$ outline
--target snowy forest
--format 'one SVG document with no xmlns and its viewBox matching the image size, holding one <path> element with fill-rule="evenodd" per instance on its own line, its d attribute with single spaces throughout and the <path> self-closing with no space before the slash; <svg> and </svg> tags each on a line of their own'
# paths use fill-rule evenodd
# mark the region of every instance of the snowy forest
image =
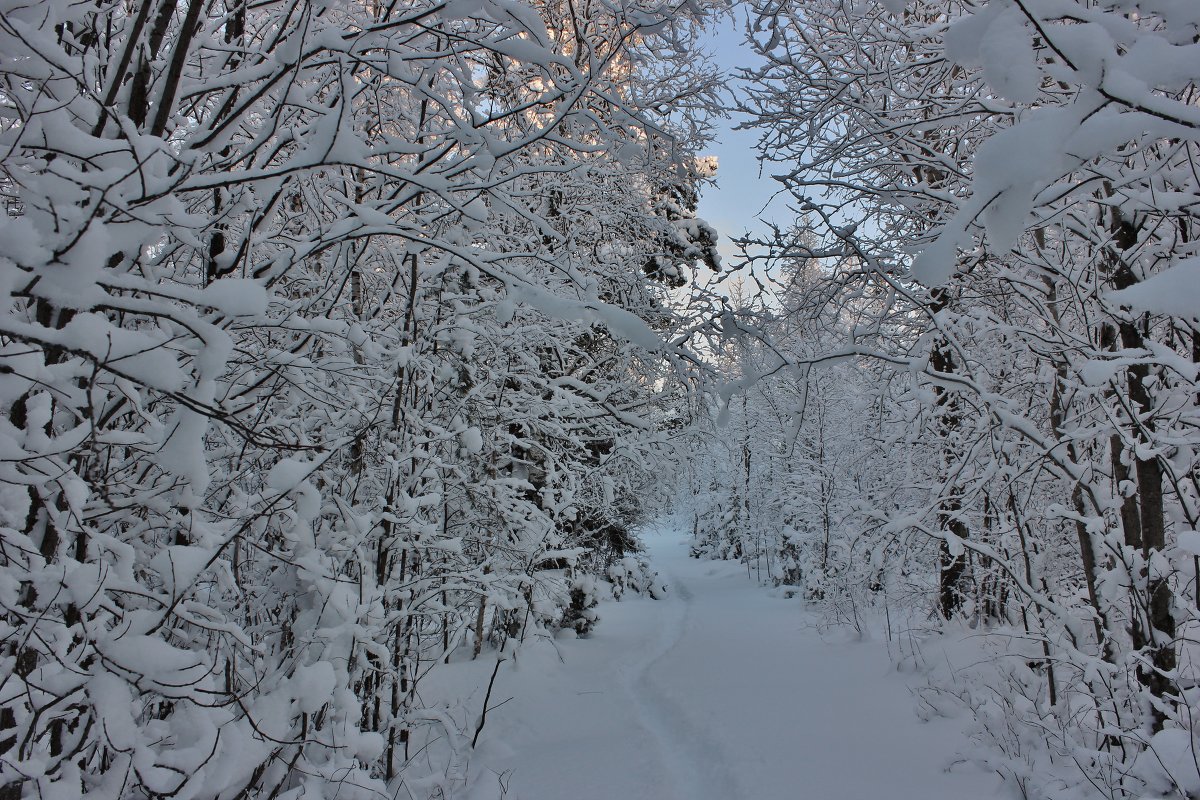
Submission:
<svg viewBox="0 0 1200 800">
<path fill-rule="evenodd" d="M 512 715 L 552 696 L 559 673 L 618 674 L 659 743 L 680 712 L 641 673 L 669 649 L 612 633 L 666 613 L 660 634 L 725 619 L 742 642 L 786 640 L 805 618 L 841 635 L 886 642 L 895 669 L 924 681 L 904 713 L 959 725 L 949 745 L 1005 798 L 1200 799 L 1200 2 L 1170 0 L 0 0 L 0 737 L 0 800 L 323 800 L 588 797 L 517 790 L 523 773 L 483 768 L 523 749 Z M 701 195 L 722 192 L 720 163 L 709 152 L 719 122 L 750 130 L 788 219 L 759 233 L 719 232 L 697 213 Z M 806 796 L 803 771 L 789 789 L 749 791 L 745 776 L 706 774 L 699 738 L 673 755 L 678 783 L 598 791 L 597 797 L 747 800 Z M 750 592 L 745 612 L 692 598 L 713 573 Z M 750 58 L 733 70 L 713 60 L 712 28 L 733 23 Z M 566 781 L 603 757 L 582 738 L 553 756 Z M 666 528 L 682 541 L 673 575 L 647 541 Z M 827 691 L 778 665 L 787 703 Z M 692 714 L 719 708 L 726 688 L 676 697 Z M 737 670 L 725 640 L 691 656 Z M 968 654 L 952 670 L 929 647 Z M 803 713 L 771 730 L 786 743 Z M 837 788 L 812 797 L 867 800 Z M 926 800 L 900 783 L 890 797 Z"/>
</svg>

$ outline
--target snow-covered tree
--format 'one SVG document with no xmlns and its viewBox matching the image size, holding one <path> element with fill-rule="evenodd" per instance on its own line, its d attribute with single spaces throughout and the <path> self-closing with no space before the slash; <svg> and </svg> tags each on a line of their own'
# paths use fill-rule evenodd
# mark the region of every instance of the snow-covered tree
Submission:
<svg viewBox="0 0 1200 800">
<path fill-rule="evenodd" d="M 0 324 L 0 497 L 3 695 L 0 706 L 0 784 L 6 797 L 206 797 L 363 796 L 452 789 L 454 769 L 410 762 L 417 728 L 438 725 L 458 764 L 470 741 L 419 700 L 418 682 L 464 644 L 468 653 L 559 618 L 570 597 L 561 569 L 600 546 L 575 525 L 581 517 L 622 518 L 618 502 L 656 472 L 658 407 L 674 356 L 659 334 L 674 325 L 646 262 L 668 251 L 675 269 L 700 260 L 711 241 L 685 247 L 690 228 L 658 209 L 663 185 L 687 186 L 702 123 L 696 113 L 715 83 L 693 50 L 691 6 L 332 2 L 5 4 L 0 12 L 0 143 L 9 216 L 0 220 L 3 320 Z M 661 94 L 661 75 L 672 75 L 675 106 Z"/>
<path fill-rule="evenodd" d="M 782 178 L 819 242 L 778 236 L 772 257 L 821 258 L 830 296 L 875 303 L 871 316 L 810 352 L 776 349 L 782 364 L 802 373 L 836 359 L 866 358 L 911 382 L 884 415 L 912 456 L 867 511 L 881 545 L 926 536 L 939 550 L 922 602 L 942 613 L 1018 627 L 1033 646 L 1009 676 L 1013 693 L 976 709 L 981 717 L 1022 731 L 1019 741 L 995 737 L 1013 755 L 1048 760 L 1053 780 L 1013 773 L 1029 793 L 1046 795 L 1055 780 L 1124 796 L 1184 790 L 1198 779 L 1180 744 L 1197 741 L 1187 630 L 1194 628 L 1197 443 L 1195 243 L 1198 146 L 1196 37 L 1200 20 L 1192 6 L 997 0 L 987 3 L 760 3 L 752 37 L 766 65 L 746 72 L 749 111 L 762 131 L 763 157 L 783 165 Z M 1028 756 L 1028 741 L 1048 736 L 1055 745 Z"/>
</svg>

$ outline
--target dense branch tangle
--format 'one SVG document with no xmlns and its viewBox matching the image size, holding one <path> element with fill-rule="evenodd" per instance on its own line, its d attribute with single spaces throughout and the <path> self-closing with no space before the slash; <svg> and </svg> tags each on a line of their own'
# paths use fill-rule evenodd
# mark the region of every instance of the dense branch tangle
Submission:
<svg viewBox="0 0 1200 800">
<path fill-rule="evenodd" d="M 882 409 L 876 437 L 854 436 L 855 423 L 804 422 L 788 435 L 842 442 L 845 453 L 835 479 L 845 497 L 866 488 L 863 508 L 846 508 L 846 531 L 831 567 L 823 527 L 809 520 L 776 544 L 778 557 L 798 563 L 808 590 L 829 602 L 885 603 L 895 610 L 899 593 L 951 618 L 965 617 L 1018 640 L 1022 667 L 995 667 L 1021 696 L 979 703 L 980 733 L 1012 757 L 1046 759 L 1049 763 L 1013 777 L 1030 796 L 1048 796 L 1074 783 L 1114 796 L 1193 791 L 1195 764 L 1169 755 L 1172 741 L 1197 742 L 1192 652 L 1198 600 L 1194 532 L 1197 518 L 1197 315 L 1172 293 L 1195 298 L 1199 137 L 1195 133 L 1197 19 L 1193 11 L 1128 9 L 1116 3 L 1014 3 L 759 3 L 753 38 L 765 64 L 744 73 L 764 159 L 775 162 L 800 214 L 794 228 L 765 243 L 786 302 L 763 309 L 753 328 L 772 337 L 755 346 L 755 371 L 774 392 L 835 395 L 872 385 L 870 406 Z M 991 728 L 1028 732 L 1032 742 L 1052 737 L 1054 752 L 1030 755 L 1019 739 L 992 735 Z M 830 458 L 817 452 L 790 462 L 796 476 L 824 470 Z M 778 332 L 808 326 L 824 344 L 801 343 Z M 777 509 L 764 501 L 762 526 L 778 528 Z M 904 446 L 907 456 L 879 452 L 878 440 Z M 810 259 L 821 264 L 816 273 L 795 266 Z"/>
<path fill-rule="evenodd" d="M 567 599 L 563 565 L 607 566 L 590 534 L 632 522 L 631 487 L 651 476 L 663 445 L 654 423 L 672 356 L 652 344 L 675 324 L 642 265 L 667 249 L 681 268 L 699 258 L 654 200 L 691 160 L 697 120 L 652 110 L 657 90 L 643 86 L 651 63 L 695 80 L 673 91 L 702 104 L 714 79 L 690 66 L 690 14 L 666 7 L 599 8 L 547 3 L 68 2 L 51 1 L 0 8 L 0 135 L 5 191 L 21 198 L 21 214 L 1 221 L 4 322 L 0 324 L 0 608 L 0 784 L 5 798 L 58 792 L 86 797 L 275 797 L 290 790 L 351 797 L 394 796 L 406 779 L 449 791 L 468 741 L 447 713 L 419 709 L 417 682 L 468 640 L 479 648 L 556 621 Z"/>
</svg>

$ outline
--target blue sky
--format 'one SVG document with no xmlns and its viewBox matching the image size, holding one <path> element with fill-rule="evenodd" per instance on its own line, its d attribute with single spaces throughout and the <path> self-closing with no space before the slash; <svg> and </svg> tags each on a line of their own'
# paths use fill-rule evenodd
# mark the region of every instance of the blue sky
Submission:
<svg viewBox="0 0 1200 800">
<path fill-rule="evenodd" d="M 732 128 L 745 119 L 735 114 L 730 120 L 717 120 L 718 138 L 704 153 L 718 156 L 719 168 L 715 186 L 704 190 L 699 207 L 699 216 L 715 228 L 721 235 L 720 251 L 727 266 L 735 259 L 735 251 L 729 240 L 730 236 L 763 229 L 756 218 L 778 188 L 778 183 L 771 179 L 767 170 L 761 178 L 755 145 L 759 134 L 752 131 L 737 131 Z M 734 20 L 727 15 L 716 23 L 716 29 L 709 41 L 709 48 L 719 66 L 731 73 L 738 68 L 751 66 L 755 55 L 743 44 L 744 16 Z M 781 197 L 774 201 L 763 216 L 783 222 L 789 216 Z M 735 82 L 731 79 L 728 88 L 736 90 Z"/>
</svg>

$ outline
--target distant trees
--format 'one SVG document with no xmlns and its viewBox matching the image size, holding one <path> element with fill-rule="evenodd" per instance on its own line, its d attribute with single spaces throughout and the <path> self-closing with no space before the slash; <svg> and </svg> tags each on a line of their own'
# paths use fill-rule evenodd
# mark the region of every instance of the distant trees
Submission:
<svg viewBox="0 0 1200 800">
<path fill-rule="evenodd" d="M 1017 0 L 992 3 L 758 4 L 754 38 L 765 65 L 744 75 L 765 158 L 784 164 L 782 179 L 797 201 L 806 238 L 778 236 L 773 258 L 815 259 L 821 264 L 807 318 L 824 331 L 818 344 L 771 346 L 762 393 L 785 379 L 819 392 L 852 363 L 877 417 L 886 465 L 839 533 L 861 551 L 850 563 L 882 568 L 881 583 L 914 587 L 913 562 L 880 554 L 924 552 L 922 603 L 939 614 L 1021 629 L 1025 667 L 1003 666 L 1012 684 L 976 712 L 1013 735 L 990 734 L 1009 757 L 1037 760 L 1028 771 L 996 763 L 1034 796 L 1060 796 L 1052 786 L 1090 786 L 1112 796 L 1194 792 L 1196 773 L 1192 641 L 1197 609 L 1198 418 L 1197 159 L 1200 155 L 1196 46 L 1200 22 L 1191 8 Z M 819 321 L 828 308 L 857 308 L 855 322 L 838 328 Z M 764 397 L 748 415 L 800 419 L 797 402 L 782 416 Z M 778 339 L 777 310 L 769 307 L 756 324 Z M 819 508 L 805 514 L 810 531 L 819 530 Z M 814 458 L 808 454 L 788 461 L 793 473 Z M 783 526 L 781 512 L 758 524 Z"/>
<path fill-rule="evenodd" d="M 657 208 L 664 191 L 691 192 L 699 117 L 715 82 L 692 52 L 694 15 L 686 7 L 547 3 L 143 2 L 6 4 L 0 15 L 0 143 L 9 216 L 0 220 L 0 409 L 0 615 L 0 792 L 6 797 L 169 797 L 390 796 L 427 769 L 410 762 L 417 729 L 446 721 L 419 708 L 418 681 L 465 643 L 468 652 L 559 619 L 569 600 L 562 565 L 606 566 L 601 531 L 632 524 L 636 488 L 655 474 L 663 436 L 655 428 L 673 357 L 660 336 L 675 324 L 661 288 L 711 251 L 703 226 Z M 467 746 L 457 731 L 445 731 L 453 749 Z"/>
</svg>

